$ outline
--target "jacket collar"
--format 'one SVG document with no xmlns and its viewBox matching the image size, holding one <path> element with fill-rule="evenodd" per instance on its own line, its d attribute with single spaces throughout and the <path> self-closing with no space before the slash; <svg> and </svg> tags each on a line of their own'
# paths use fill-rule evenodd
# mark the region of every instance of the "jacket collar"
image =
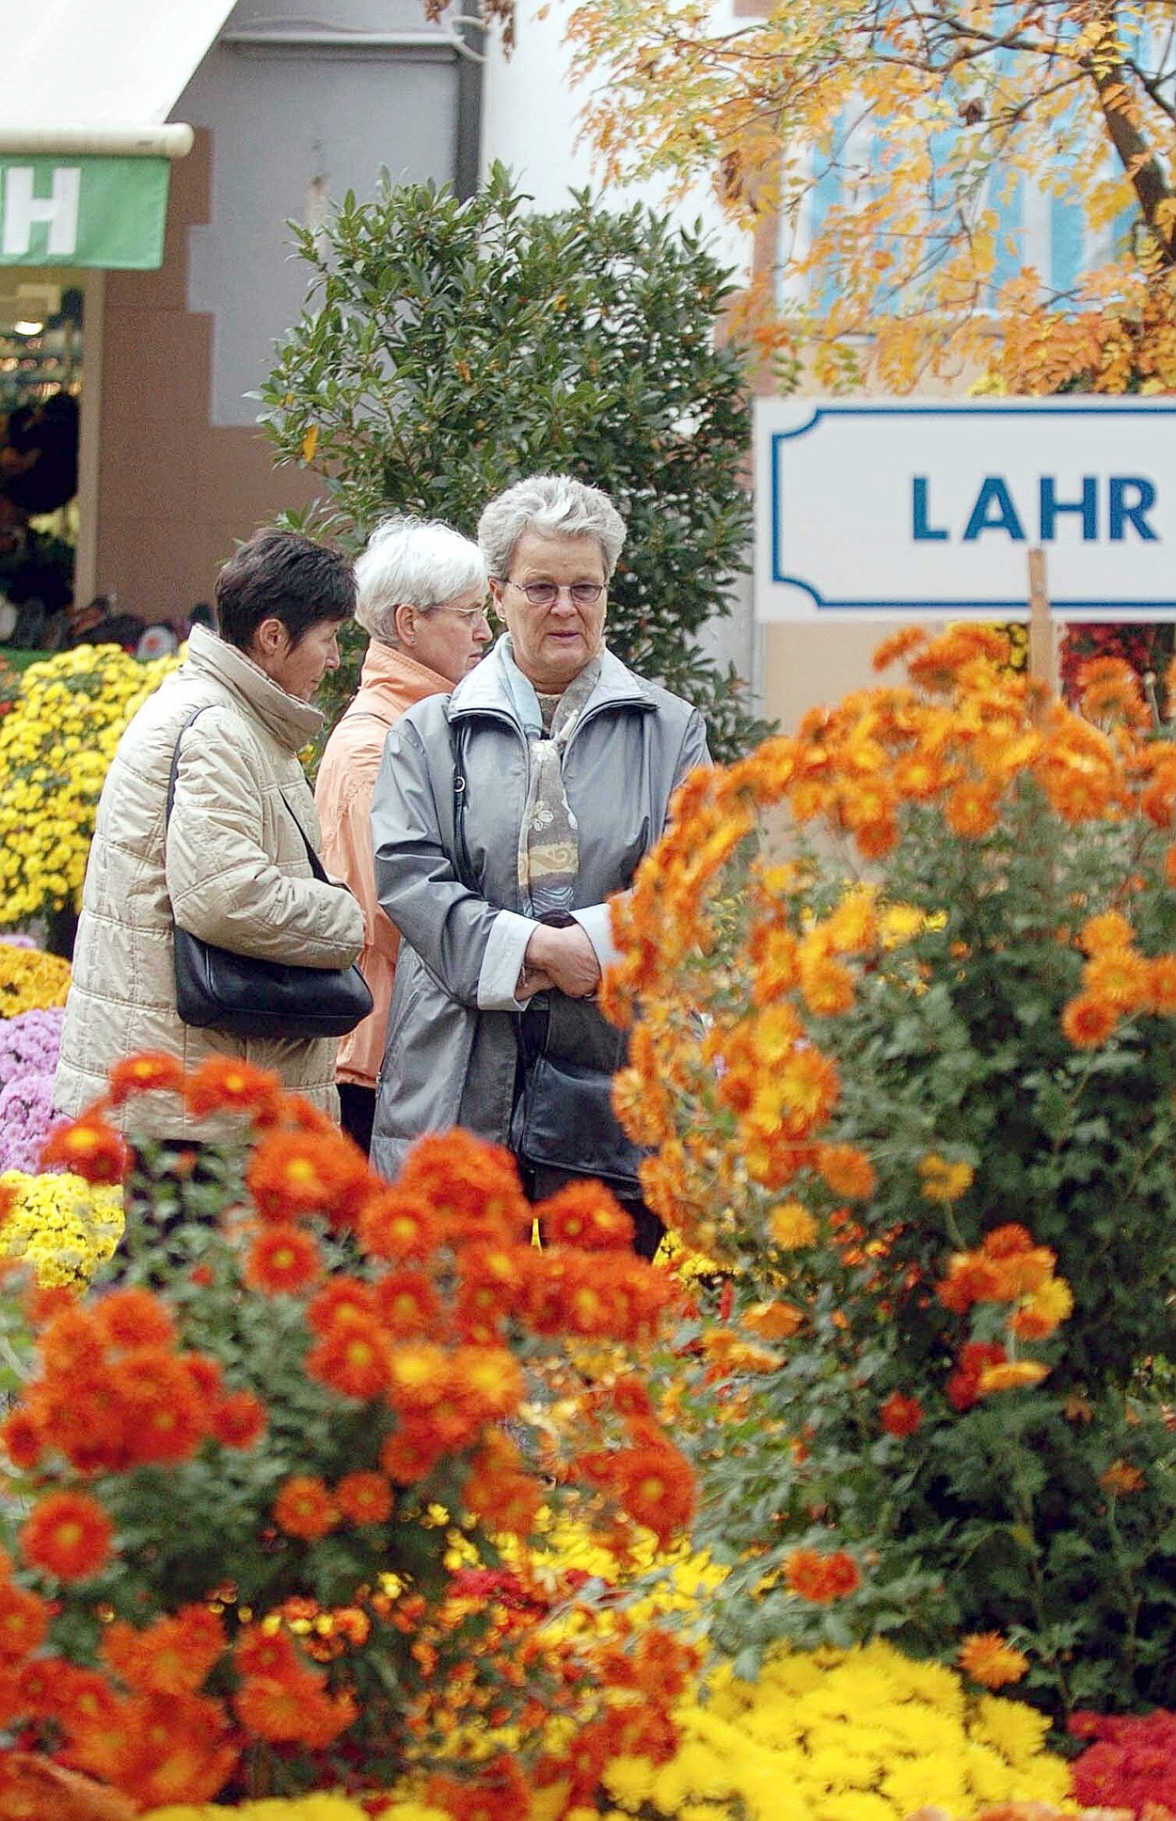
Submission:
<svg viewBox="0 0 1176 1821">
<path fill-rule="evenodd" d="M 323 726 L 323 716 L 318 709 L 286 692 L 243 652 L 204 627 L 194 626 L 189 634 L 186 669 L 195 674 L 214 678 L 255 715 L 274 739 L 296 754 Z"/>
<path fill-rule="evenodd" d="M 400 649 L 373 637 L 370 641 L 363 661 L 360 680 L 361 689 L 379 691 L 381 686 L 392 685 L 399 694 L 404 691 L 411 692 L 415 700 L 434 694 L 448 694 L 454 686 L 449 680 Z"/>
<path fill-rule="evenodd" d="M 509 634 L 504 634 L 481 663 L 456 686 L 450 699 L 450 719 L 488 712 L 506 716 L 517 724 L 518 719 L 503 665 L 504 652 L 509 649 Z M 653 709 L 656 705 L 644 682 L 627 668 L 606 646 L 602 652 L 601 675 L 583 711 L 585 717 L 603 706 L 629 706 L 640 709 Z"/>
</svg>

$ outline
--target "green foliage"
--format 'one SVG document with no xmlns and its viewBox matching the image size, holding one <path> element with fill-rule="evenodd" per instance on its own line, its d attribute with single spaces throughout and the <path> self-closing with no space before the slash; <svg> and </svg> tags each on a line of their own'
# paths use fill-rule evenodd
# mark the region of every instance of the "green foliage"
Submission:
<svg viewBox="0 0 1176 1821">
<path fill-rule="evenodd" d="M 531 215 L 506 172 L 496 165 L 481 192 L 466 202 L 435 186 L 384 186 L 373 203 L 347 195 L 324 232 L 295 228 L 296 249 L 311 271 L 308 308 L 283 345 L 260 397 L 280 462 L 303 462 L 324 475 L 331 502 L 311 520 L 358 544 L 388 511 L 410 511 L 447 520 L 471 536 L 487 499 L 528 473 L 566 471 L 609 492 L 628 518 L 629 536 L 610 594 L 609 644 L 639 672 L 660 679 L 704 710 L 716 752 L 732 756 L 765 730 L 749 716 L 744 687 L 731 669 L 721 671 L 698 647 L 696 636 L 707 621 L 730 612 L 730 590 L 745 569 L 751 514 L 744 476 L 750 437 L 744 354 L 715 340 L 732 282 L 694 232 L 678 231 L 641 206 L 611 214 L 580 193 L 559 214 Z M 332 684 L 336 708 L 353 687 L 355 648 Z"/>
</svg>

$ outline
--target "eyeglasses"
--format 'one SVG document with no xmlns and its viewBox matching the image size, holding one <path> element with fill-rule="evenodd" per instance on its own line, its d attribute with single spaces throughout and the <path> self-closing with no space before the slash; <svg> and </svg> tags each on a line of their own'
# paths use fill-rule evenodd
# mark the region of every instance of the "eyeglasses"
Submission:
<svg viewBox="0 0 1176 1821">
<path fill-rule="evenodd" d="M 549 607 L 555 604 L 562 592 L 566 592 L 573 605 L 582 608 L 594 605 L 605 590 L 605 584 L 590 582 L 577 582 L 565 587 L 548 581 L 537 581 L 526 584 L 519 584 L 507 577 L 506 585 L 514 587 L 525 596 L 531 605 L 540 608 Z"/>
<path fill-rule="evenodd" d="M 467 626 L 471 628 L 481 621 L 489 621 L 490 611 L 488 604 L 472 609 L 461 609 L 445 603 L 441 603 L 418 611 L 428 614 L 440 612 L 447 613 L 460 620 Z"/>
</svg>

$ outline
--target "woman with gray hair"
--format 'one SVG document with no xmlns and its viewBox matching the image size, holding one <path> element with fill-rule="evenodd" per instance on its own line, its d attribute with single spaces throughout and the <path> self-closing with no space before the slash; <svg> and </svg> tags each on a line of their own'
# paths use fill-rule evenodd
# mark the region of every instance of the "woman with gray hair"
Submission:
<svg viewBox="0 0 1176 1821">
<path fill-rule="evenodd" d="M 519 482 L 486 506 L 477 528 L 495 606 L 507 629 L 485 661 L 448 696 L 417 703 L 389 734 L 373 801 L 373 841 L 378 899 L 403 936 L 378 1097 L 371 1160 L 392 1177 L 413 1138 L 459 1125 L 513 1149 L 532 1197 L 544 1198 L 569 1181 L 598 1176 L 612 1186 L 634 1219 L 636 1249 L 651 1256 L 661 1225 L 641 1201 L 637 1150 L 620 1130 L 611 1107 L 611 1078 L 624 1056 L 624 1040 L 593 1003 L 602 972 L 614 955 L 607 900 L 628 888 L 639 861 L 663 833 L 673 789 L 707 755 L 703 719 L 689 704 L 629 671 L 605 645 L 608 586 L 624 542 L 625 524 L 606 493 L 565 476 L 538 476 Z"/>
<path fill-rule="evenodd" d="M 442 523 L 402 515 L 378 525 L 355 566 L 358 594 L 355 617 L 370 635 L 358 692 L 327 741 L 316 783 L 316 802 L 322 828 L 324 860 L 330 872 L 348 884 L 364 911 L 365 937 L 360 963 L 374 1000 L 372 1013 L 339 1044 L 336 1068 L 343 1128 L 367 1151 L 370 1142 L 379 1071 L 400 937 L 379 906 L 374 887 L 370 817 L 373 791 L 386 735 L 407 708 L 431 694 L 448 691 L 476 666 L 492 636 L 486 612 L 487 570 L 477 545 Z"/>
</svg>

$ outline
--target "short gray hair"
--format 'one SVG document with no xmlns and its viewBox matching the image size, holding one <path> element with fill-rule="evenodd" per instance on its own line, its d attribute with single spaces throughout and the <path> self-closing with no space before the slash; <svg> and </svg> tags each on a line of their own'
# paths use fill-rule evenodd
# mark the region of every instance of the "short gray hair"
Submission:
<svg viewBox="0 0 1176 1821">
<path fill-rule="evenodd" d="M 490 575 L 497 580 L 506 580 L 517 541 L 528 531 L 544 537 L 593 535 L 601 546 L 607 579 L 612 576 L 626 537 L 626 524 L 607 493 L 565 475 L 538 475 L 519 481 L 492 500 L 481 513 L 476 533 Z"/>
<path fill-rule="evenodd" d="M 358 594 L 355 618 L 372 636 L 384 643 L 397 644 L 394 615 L 398 606 L 406 603 L 426 612 L 475 587 L 485 589 L 487 578 L 485 560 L 476 544 L 440 521 L 429 521 L 410 515 L 396 515 L 379 523 L 355 565 Z"/>
</svg>

